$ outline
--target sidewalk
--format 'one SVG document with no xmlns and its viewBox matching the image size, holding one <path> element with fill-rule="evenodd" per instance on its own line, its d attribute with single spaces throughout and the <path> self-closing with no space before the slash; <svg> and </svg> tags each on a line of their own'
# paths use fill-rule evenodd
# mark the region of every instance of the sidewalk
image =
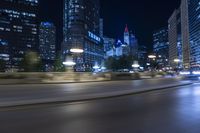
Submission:
<svg viewBox="0 0 200 133">
<path fill-rule="evenodd" d="M 152 91 L 164 89 L 193 84 L 189 81 L 181 81 L 177 79 L 149 79 L 151 80 L 129 81 L 116 81 L 110 82 L 88 83 L 71 84 L 53 85 L 31 85 L 33 86 L 27 85 L 20 85 L 10 86 L 9 88 L 5 88 L 8 86 L 0 86 L 0 108 L 10 107 L 23 106 L 32 105 L 45 104 L 64 103 L 77 102 L 81 101 L 108 98 L 121 96 L 133 94 L 137 94 Z"/>
</svg>

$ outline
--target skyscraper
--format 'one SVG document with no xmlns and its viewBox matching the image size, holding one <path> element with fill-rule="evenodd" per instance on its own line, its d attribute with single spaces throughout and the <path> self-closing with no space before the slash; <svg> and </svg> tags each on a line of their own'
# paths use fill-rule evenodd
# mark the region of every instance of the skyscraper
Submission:
<svg viewBox="0 0 200 133">
<path fill-rule="evenodd" d="M 92 68 L 96 63 L 101 64 L 101 63 L 104 58 L 103 45 L 103 41 L 101 37 L 100 36 L 99 25 L 100 13 L 100 9 L 99 0 L 64 0 L 64 29 L 63 27 L 64 33 L 64 42 L 62 47 L 62 51 L 63 57 L 64 57 L 69 54 L 70 54 L 70 49 L 82 49 L 85 51 L 84 52 L 80 54 L 76 54 L 76 56 L 74 56 L 74 60 L 77 64 L 76 69 L 78 71 L 83 71 L 88 67 Z"/>
<path fill-rule="evenodd" d="M 38 45 L 38 34 L 37 19 L 38 3 L 39 5 L 38 0 L 1 0 L 0 3 L 0 58 L 6 60 L 7 64 L 7 68 L 12 68 L 19 69 L 19 65 L 23 58 L 26 51 L 37 51 Z"/>
<path fill-rule="evenodd" d="M 187 32 L 186 35 L 189 34 L 189 40 L 187 41 L 191 43 L 187 45 L 187 46 L 190 52 L 190 64 L 193 69 L 200 69 L 200 1 L 198 0 L 189 0 L 185 2 L 188 5 L 184 8 L 188 8 L 188 15 L 186 19 L 189 18 L 188 21 L 184 21 L 186 22 L 190 22 L 187 24 L 190 25 L 186 27 L 187 29 L 186 31 L 189 31 L 189 33 Z M 182 0 L 184 1 L 186 0 Z"/>
<path fill-rule="evenodd" d="M 157 62 L 159 66 L 160 67 L 162 68 L 167 66 L 168 65 L 169 55 L 169 49 L 168 34 L 168 28 L 166 27 L 164 27 L 158 30 L 154 31 L 153 36 L 153 45 L 154 43 L 153 48 L 154 52 L 157 56 Z"/>
<path fill-rule="evenodd" d="M 171 16 L 168 21 L 168 30 L 169 46 L 169 65 L 174 68 L 178 67 L 182 67 L 183 58 L 182 55 L 182 46 L 181 29 L 181 20 L 180 9 L 176 9 Z M 176 60 L 180 60 L 180 62 L 178 62 L 178 65 L 177 62 L 174 61 Z"/>
<path fill-rule="evenodd" d="M 136 37 L 133 33 L 134 32 L 130 32 L 130 55 L 136 58 L 137 58 L 138 54 L 138 41 Z"/>
<path fill-rule="evenodd" d="M 189 1 L 187 0 L 182 0 L 181 3 L 180 10 L 181 8 L 181 32 L 182 44 L 183 63 L 184 68 L 190 68 L 191 61 L 190 52 L 191 52 L 190 49 L 190 41 L 189 37 L 190 39 L 189 32 L 189 17 L 188 15 L 189 11 L 188 13 L 189 8 L 188 10 L 189 4 L 188 6 L 189 2 L 188 4 Z M 193 0 L 190 2 L 195 1 L 199 1 L 197 0 Z M 197 2 L 196 4 L 198 4 Z"/>
<path fill-rule="evenodd" d="M 123 47 L 122 49 L 123 42 L 122 44 L 121 40 L 117 40 L 115 47 L 115 52 L 117 57 L 119 57 L 123 55 Z"/>
<path fill-rule="evenodd" d="M 100 20 L 99 24 L 100 22 L 99 26 L 100 24 L 99 28 L 100 36 L 102 39 L 104 36 L 104 22 L 103 18 L 100 18 L 99 22 Z"/>
<path fill-rule="evenodd" d="M 126 25 L 124 33 L 124 44 L 129 45 L 130 43 L 130 38 L 129 33 L 128 26 Z"/>
<path fill-rule="evenodd" d="M 45 60 L 55 60 L 56 52 L 56 28 L 53 23 L 47 22 L 41 22 L 39 29 L 39 43 L 40 57 Z"/>
<path fill-rule="evenodd" d="M 177 15 L 180 17 L 181 23 L 180 21 L 181 27 L 181 34 L 178 34 L 174 32 L 170 32 L 176 34 L 174 37 L 175 37 L 178 36 L 179 44 L 181 43 L 182 47 L 182 57 L 183 67 L 186 69 L 200 69 L 200 38 L 199 40 L 200 32 L 200 23 L 199 19 L 200 13 L 200 5 L 199 0 L 181 0 L 180 10 L 180 14 Z M 179 45 L 176 46 L 180 49 Z M 174 51 L 170 50 L 171 53 L 174 53 L 172 52 Z M 172 30 L 174 29 L 172 28 L 171 28 Z M 172 37 L 173 39 L 173 36 L 171 36 Z"/>
<path fill-rule="evenodd" d="M 47 22 L 41 22 L 39 29 L 39 46 L 40 56 L 43 62 L 44 68 L 47 71 L 52 68 L 55 58 L 56 54 L 56 28 L 53 23 Z"/>
<path fill-rule="evenodd" d="M 143 45 L 139 45 L 138 48 L 138 59 L 140 66 L 145 68 L 146 70 L 147 66 L 147 57 L 148 59 L 147 47 Z"/>
<path fill-rule="evenodd" d="M 107 37 L 104 37 L 104 46 L 105 56 L 106 58 L 115 56 L 115 52 L 116 54 L 115 49 L 115 39 Z"/>
</svg>

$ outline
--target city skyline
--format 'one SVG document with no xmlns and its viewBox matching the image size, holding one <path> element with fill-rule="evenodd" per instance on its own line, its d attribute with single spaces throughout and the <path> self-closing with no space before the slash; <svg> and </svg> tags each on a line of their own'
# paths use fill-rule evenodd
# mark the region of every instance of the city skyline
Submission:
<svg viewBox="0 0 200 133">
<path fill-rule="evenodd" d="M 165 1 L 161 0 L 124 0 L 122 1 L 112 0 L 0 0 L 0 117 L 2 122 L 0 122 L 0 133 L 58 133 L 147 133 L 200 133 L 200 128 L 199 124 L 200 118 L 200 41 L 200 0 L 169 0 Z"/>
<path fill-rule="evenodd" d="M 126 0 L 122 3 L 117 1 L 111 1 L 101 0 L 101 15 L 104 19 L 104 34 L 107 36 L 122 40 L 124 28 L 125 25 L 128 24 L 129 28 L 133 30 L 141 45 L 147 45 L 147 47 L 151 49 L 153 45 L 152 36 L 153 31 L 158 29 L 164 26 L 167 26 L 167 21 L 174 9 L 178 7 L 180 3 L 180 0 L 175 0 L 177 1 L 172 0 L 164 1 L 164 2 L 160 0 L 150 1 L 145 1 L 133 0 L 135 1 Z M 60 44 L 62 41 L 62 27 L 63 23 L 62 19 L 63 5 L 63 0 L 57 1 L 52 1 L 42 0 L 44 1 L 39 1 L 41 2 L 40 11 L 40 15 L 41 21 L 52 21 L 56 26 L 58 30 L 57 31 L 58 35 L 57 36 L 58 40 L 57 41 L 57 49 L 60 49 Z M 127 6 L 126 10 L 122 9 Z M 112 7 L 112 11 L 110 11 L 110 7 Z M 146 22 L 151 21 L 148 23 Z M 136 3 L 138 4 L 133 4 Z"/>
</svg>

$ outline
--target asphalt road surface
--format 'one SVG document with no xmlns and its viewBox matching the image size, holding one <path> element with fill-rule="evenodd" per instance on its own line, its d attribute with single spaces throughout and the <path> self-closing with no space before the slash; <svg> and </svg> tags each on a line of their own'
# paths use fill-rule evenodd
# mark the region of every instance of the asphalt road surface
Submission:
<svg viewBox="0 0 200 133">
<path fill-rule="evenodd" d="M 58 99 L 68 99 L 73 98 L 77 99 L 83 97 L 81 96 L 88 95 L 106 93 L 119 91 L 134 90 L 141 90 L 144 88 L 153 87 L 157 88 L 159 86 L 167 85 L 180 82 L 182 82 L 177 79 L 172 79 L 168 78 L 170 79 L 154 79 L 150 80 L 122 81 L 99 82 L 89 83 L 66 84 L 40 84 L 20 85 L 0 85 L 0 105 L 2 104 L 1 103 L 17 101 L 23 101 L 34 100 L 41 101 L 45 99 L 53 99 L 51 100 Z"/>
<path fill-rule="evenodd" d="M 0 109 L 0 133 L 200 133 L 200 84 L 196 84 L 187 86 L 168 89 L 164 90 L 156 91 L 133 95 L 114 98 L 80 102 L 80 103 L 44 105 L 32 106 L 13 108 L 8 108 Z"/>
</svg>

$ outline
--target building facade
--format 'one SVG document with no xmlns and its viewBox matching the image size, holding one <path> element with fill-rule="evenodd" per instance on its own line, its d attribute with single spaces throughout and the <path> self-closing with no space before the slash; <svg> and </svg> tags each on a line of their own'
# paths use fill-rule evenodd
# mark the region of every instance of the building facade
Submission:
<svg viewBox="0 0 200 133">
<path fill-rule="evenodd" d="M 182 48 L 183 50 L 182 46 L 182 42 L 181 29 L 181 18 L 180 9 L 176 9 L 171 16 L 168 21 L 168 32 L 169 48 L 169 63 L 170 67 L 174 68 L 173 69 L 178 67 L 182 67 L 183 59 Z M 175 62 L 175 60 L 179 60 L 179 62 Z"/>
<path fill-rule="evenodd" d="M 42 59 L 44 66 L 45 71 L 50 71 L 50 69 L 52 69 L 54 61 L 55 61 L 56 55 L 56 28 L 53 23 L 47 22 L 41 22 L 40 26 L 39 27 L 39 48 L 40 58 Z"/>
<path fill-rule="evenodd" d="M 153 36 L 153 50 L 157 57 L 157 61 L 158 65 L 160 68 L 164 68 L 164 67 L 168 66 L 169 62 L 169 49 L 168 34 L 168 29 L 169 28 L 166 27 L 162 28 L 156 31 L 154 31 Z"/>
<path fill-rule="evenodd" d="M 147 47 L 143 45 L 139 45 L 138 50 L 138 59 L 139 65 L 145 69 L 147 68 L 147 63 L 148 59 L 147 61 L 148 57 Z"/>
<path fill-rule="evenodd" d="M 104 37 L 103 40 L 104 40 L 104 44 L 105 58 L 112 57 L 114 57 L 116 55 L 115 48 L 115 39 L 107 37 Z"/>
<path fill-rule="evenodd" d="M 115 53 L 116 57 L 119 57 L 123 55 L 123 51 L 122 46 L 123 44 L 121 40 L 117 40 L 117 42 L 115 44 Z"/>
<path fill-rule="evenodd" d="M 100 9 L 99 0 L 64 0 L 64 26 L 63 30 L 64 34 L 64 40 L 62 48 L 62 54 L 64 59 L 69 53 L 70 55 L 70 49 L 82 49 L 85 51 L 82 53 L 74 55 L 74 60 L 76 63 L 76 71 L 83 71 L 86 69 L 91 68 L 96 64 L 101 64 L 104 58 L 103 41 L 101 37 L 100 36 L 100 30 L 99 32 L 100 26 L 99 22 L 100 18 Z"/>
<path fill-rule="evenodd" d="M 139 57 L 138 56 L 138 41 L 136 37 L 133 33 L 134 32 L 130 32 L 130 55 L 134 57 L 135 58 Z"/>
<path fill-rule="evenodd" d="M 188 18 L 189 23 L 187 27 L 188 28 L 189 26 L 189 33 L 186 34 L 189 34 L 189 40 L 190 44 L 186 45 L 190 48 L 188 48 L 190 51 L 190 64 L 193 69 L 200 69 L 200 1 L 198 0 L 188 0 L 186 3 L 188 6 L 185 7 L 188 8 Z"/>
<path fill-rule="evenodd" d="M 0 3 L 0 59 L 6 60 L 7 65 L 7 69 L 19 69 L 19 66 L 24 56 L 27 51 L 37 51 L 38 49 L 38 28 L 37 17 L 39 1 L 37 0 L 1 0 Z"/>
<path fill-rule="evenodd" d="M 183 66 L 185 69 L 187 69 L 191 67 L 191 60 L 192 58 L 191 58 L 190 53 L 192 52 L 190 51 L 191 49 L 190 49 L 191 47 L 190 47 L 190 39 L 189 39 L 190 38 L 190 35 L 189 35 L 189 16 L 188 15 L 189 15 L 189 12 L 188 13 L 189 9 L 188 8 L 189 7 L 189 1 L 188 0 L 183 0 L 181 1 L 180 9 L 181 10 L 180 13 L 181 13 L 181 38 L 182 38 L 182 54 L 183 54 Z M 195 1 L 195 0 L 193 0 L 190 2 Z M 198 0 L 196 0 L 196 1 L 198 1 Z M 196 4 L 198 4 L 197 2 Z"/>
<path fill-rule="evenodd" d="M 130 39 L 129 32 L 127 24 L 124 31 L 124 44 L 129 45 L 130 45 Z"/>
<path fill-rule="evenodd" d="M 99 33 L 101 38 L 105 37 L 104 36 L 104 22 L 103 18 L 100 18 L 99 23 Z"/>
<path fill-rule="evenodd" d="M 177 46 L 179 50 L 179 54 L 183 55 L 182 56 L 182 60 L 183 68 L 186 69 L 200 69 L 200 38 L 199 40 L 200 32 L 200 20 L 199 22 L 200 16 L 200 1 L 198 0 L 181 0 L 180 11 L 180 15 L 178 14 L 179 18 L 180 16 L 180 30 L 181 32 L 179 33 L 173 32 L 174 28 L 170 28 L 171 30 L 171 40 L 172 41 L 172 38 L 178 37 L 178 41 Z M 170 53 L 173 54 L 174 50 L 170 49 Z M 171 18 L 169 22 L 173 22 Z M 174 44 L 172 42 L 171 41 L 170 45 Z M 174 40 L 173 40 L 174 43 L 176 41 Z M 172 17 L 174 15 L 173 13 Z M 174 36 L 172 35 L 173 33 L 174 35 Z"/>
</svg>

